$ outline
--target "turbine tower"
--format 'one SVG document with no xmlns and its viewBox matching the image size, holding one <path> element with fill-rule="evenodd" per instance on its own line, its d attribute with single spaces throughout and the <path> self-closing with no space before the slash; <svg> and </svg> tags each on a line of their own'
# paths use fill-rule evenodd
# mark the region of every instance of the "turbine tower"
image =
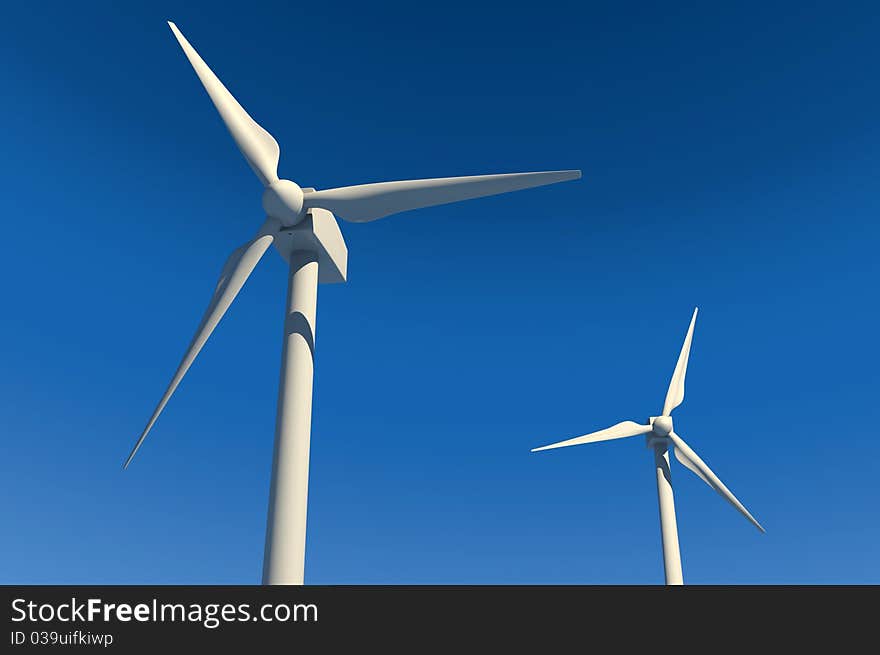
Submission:
<svg viewBox="0 0 880 655">
<path fill-rule="evenodd" d="M 624 438 L 645 434 L 648 448 L 653 449 L 658 496 L 665 577 L 666 585 L 682 585 L 683 581 L 668 450 L 672 447 L 676 459 L 722 496 L 763 533 L 764 529 L 705 463 L 673 429 L 672 411 L 682 403 L 684 396 L 684 383 L 698 310 L 695 308 L 679 357 L 668 388 L 661 416 L 650 417 L 646 425 L 630 421 L 625 421 L 600 431 L 533 449 L 533 452 Z"/>
<path fill-rule="evenodd" d="M 385 182 L 321 190 L 302 187 L 277 175 L 280 148 L 274 138 L 251 117 L 223 85 L 173 23 L 168 24 L 245 159 L 264 186 L 262 202 L 267 218 L 254 237 L 236 250 L 227 259 L 206 312 L 174 376 L 123 466 L 127 468 L 186 372 L 270 245 L 274 246 L 290 266 L 273 459 L 263 572 L 263 584 L 303 584 L 311 419 L 317 284 L 345 282 L 347 274 L 347 248 L 334 215 L 356 222 L 367 222 L 400 212 L 555 183 L 580 178 L 580 171 L 537 172 Z"/>
</svg>

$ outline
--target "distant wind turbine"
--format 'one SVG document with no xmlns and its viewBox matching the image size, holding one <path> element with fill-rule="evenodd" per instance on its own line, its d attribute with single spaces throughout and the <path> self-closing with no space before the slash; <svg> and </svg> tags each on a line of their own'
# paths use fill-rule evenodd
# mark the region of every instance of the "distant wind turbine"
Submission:
<svg viewBox="0 0 880 655">
<path fill-rule="evenodd" d="M 347 249 L 334 214 L 353 222 L 367 222 L 400 212 L 555 183 L 580 178 L 580 171 L 535 172 L 386 182 L 320 190 L 299 187 L 296 183 L 277 177 L 280 147 L 269 133 L 256 123 L 223 85 L 173 23 L 168 24 L 245 159 L 264 186 L 262 202 L 267 218 L 253 239 L 235 250 L 224 265 L 212 298 L 193 339 L 171 381 L 123 466 L 127 468 L 186 372 L 270 245 L 274 245 L 290 268 L 263 574 L 263 584 L 303 584 L 313 378 L 313 359 L 317 290 L 318 283 L 345 282 L 347 273 Z"/>
<path fill-rule="evenodd" d="M 626 421 L 593 433 L 533 449 L 533 452 L 624 438 L 645 434 L 647 438 L 647 447 L 653 448 L 657 483 L 663 553 L 666 585 L 683 585 L 682 571 L 668 452 L 671 445 L 678 461 L 693 472 L 731 504 L 763 534 L 764 529 L 705 463 L 673 429 L 672 411 L 683 402 L 685 379 L 697 313 L 695 308 L 667 393 L 661 416 L 650 417 L 647 425 Z"/>
</svg>

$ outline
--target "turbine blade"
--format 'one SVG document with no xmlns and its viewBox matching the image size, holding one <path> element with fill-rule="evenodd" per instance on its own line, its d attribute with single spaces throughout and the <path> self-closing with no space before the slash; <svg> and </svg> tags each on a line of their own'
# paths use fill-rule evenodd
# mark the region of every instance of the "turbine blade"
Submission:
<svg viewBox="0 0 880 655">
<path fill-rule="evenodd" d="M 535 452 L 563 447 L 630 437 L 648 433 L 652 429 L 650 425 L 643 425 L 630 421 L 624 421 L 613 426 L 593 433 L 548 445 L 532 449 L 531 452 Z"/>
<path fill-rule="evenodd" d="M 669 416 L 672 411 L 682 403 L 684 397 L 685 383 L 685 379 L 696 318 L 697 318 L 698 308 L 695 308 L 675 369 L 670 382 L 664 404 L 662 415 Z"/>
<path fill-rule="evenodd" d="M 268 186 L 278 180 L 277 169 L 280 153 L 279 145 L 269 132 L 256 123 L 216 76 L 182 34 L 172 21 L 168 24 L 240 150 L 251 167 L 264 185 Z"/>
<path fill-rule="evenodd" d="M 353 222 L 367 222 L 400 212 L 556 183 L 581 178 L 581 171 L 564 171 L 537 172 L 426 179 L 375 183 L 316 191 L 305 194 L 304 208 L 320 207 Z"/>
<path fill-rule="evenodd" d="M 668 435 L 675 446 L 674 455 L 679 462 L 694 473 L 730 503 L 756 527 L 763 533 L 764 529 L 760 524 L 748 511 L 699 456 L 686 444 L 682 438 L 673 432 Z"/>
<path fill-rule="evenodd" d="M 165 392 L 125 462 L 123 469 L 127 468 L 169 400 L 205 343 L 237 295 L 259 261 L 275 238 L 270 234 L 260 234 L 256 238 L 237 249 L 231 254 L 224 266 L 210 303 L 194 336 L 179 366 Z"/>
</svg>

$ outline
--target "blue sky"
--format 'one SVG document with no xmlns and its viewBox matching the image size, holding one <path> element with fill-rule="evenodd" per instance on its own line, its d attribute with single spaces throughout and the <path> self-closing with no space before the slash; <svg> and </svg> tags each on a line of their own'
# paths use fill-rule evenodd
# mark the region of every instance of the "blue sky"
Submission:
<svg viewBox="0 0 880 655">
<path fill-rule="evenodd" d="M 164 21 L 172 18 L 246 108 L 282 144 L 281 175 L 318 188 L 392 179 L 564 168 L 583 168 L 582 181 L 405 214 L 365 225 L 342 224 L 350 253 L 348 284 L 319 289 L 306 582 L 315 583 L 662 583 L 659 529 L 651 456 L 640 438 L 533 455 L 534 446 L 658 412 L 693 306 L 700 306 L 684 404 L 676 411 L 676 428 L 768 529 L 762 536 L 688 470 L 672 465 L 686 582 L 694 583 L 880 583 L 878 392 L 878 229 L 880 13 L 871 3 L 549 3 L 530 8 L 509 3 L 170 3 L 8 6 L 0 36 L 3 141 L 0 210 L 5 246 L 0 265 L 4 300 L 0 314 L 0 583 L 257 583 L 260 577 L 281 339 L 286 266 L 273 252 L 261 264 L 199 358 L 128 472 L 120 468 L 195 329 L 224 259 L 261 224 L 260 185 L 236 150 Z"/>
</svg>

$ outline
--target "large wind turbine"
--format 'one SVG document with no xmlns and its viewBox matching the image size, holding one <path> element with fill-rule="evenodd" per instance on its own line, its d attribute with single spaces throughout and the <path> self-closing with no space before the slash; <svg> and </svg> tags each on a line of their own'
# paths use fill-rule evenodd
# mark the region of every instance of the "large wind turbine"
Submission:
<svg viewBox="0 0 880 655">
<path fill-rule="evenodd" d="M 661 416 L 650 417 L 646 426 L 629 420 L 593 433 L 533 449 L 534 452 L 647 434 L 647 446 L 653 449 L 660 515 L 662 544 L 666 585 L 683 585 L 681 562 L 668 452 L 671 445 L 678 461 L 693 472 L 731 504 L 763 533 L 764 529 L 705 463 L 673 429 L 672 411 L 683 402 L 685 378 L 698 309 L 695 309 L 667 392 Z"/>
<path fill-rule="evenodd" d="M 269 246 L 273 244 L 290 267 L 263 573 L 263 584 L 299 584 L 303 583 L 311 418 L 317 284 L 346 281 L 347 249 L 334 214 L 353 222 L 367 222 L 399 212 L 534 187 L 580 178 L 580 171 L 537 172 L 385 182 L 321 190 L 302 187 L 277 175 L 280 148 L 274 138 L 253 119 L 222 84 L 172 22 L 168 24 L 245 159 L 265 187 L 261 201 L 267 218 L 254 237 L 229 256 L 204 316 L 174 376 L 123 466 L 127 468 L 183 377 Z"/>
</svg>

